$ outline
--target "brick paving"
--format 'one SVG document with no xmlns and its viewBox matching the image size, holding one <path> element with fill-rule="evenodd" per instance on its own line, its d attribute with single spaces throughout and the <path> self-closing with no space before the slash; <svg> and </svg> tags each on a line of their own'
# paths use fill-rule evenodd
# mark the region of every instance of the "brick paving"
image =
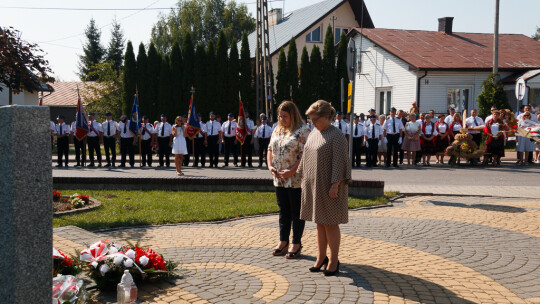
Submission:
<svg viewBox="0 0 540 304">
<path fill-rule="evenodd" d="M 203 223 L 127 228 L 91 233 L 75 227 L 55 228 L 54 233 L 54 246 L 69 253 L 103 236 L 121 242 L 138 241 L 161 252 L 165 257 L 179 262 L 182 276 L 172 282 L 142 286 L 140 290 L 140 303 L 540 303 L 540 199 L 460 196 L 413 196 L 394 201 L 393 207 L 351 211 L 349 224 L 342 225 L 340 260 L 342 264 L 340 276 L 326 278 L 320 273 L 311 273 L 306 269 L 313 265 L 316 254 L 316 226 L 311 223 L 307 223 L 303 241 L 304 250 L 300 259 L 294 260 L 270 256 L 279 238 L 277 215 L 248 218 L 220 223 Z M 114 294 L 99 294 L 98 301 L 104 303 L 115 303 Z"/>
</svg>

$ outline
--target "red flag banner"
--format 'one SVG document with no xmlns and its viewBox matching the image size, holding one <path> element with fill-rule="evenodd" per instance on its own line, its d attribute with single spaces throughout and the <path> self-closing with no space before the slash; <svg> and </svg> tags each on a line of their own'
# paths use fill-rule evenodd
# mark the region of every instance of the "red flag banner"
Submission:
<svg viewBox="0 0 540 304">
<path fill-rule="evenodd" d="M 75 137 L 80 141 L 85 138 L 90 131 L 90 130 L 84 109 L 82 105 L 81 99 L 79 95 L 78 97 L 77 107 L 76 120 L 76 128 L 74 132 Z"/>
<path fill-rule="evenodd" d="M 193 95 L 191 95 L 190 103 L 189 107 L 188 116 L 188 123 L 186 127 L 186 133 L 187 137 L 191 140 L 193 140 L 196 135 L 200 132 L 200 124 L 196 110 L 194 105 L 193 104 Z"/>
<path fill-rule="evenodd" d="M 244 112 L 243 105 L 240 99 L 239 104 L 239 108 L 238 121 L 236 133 L 236 139 L 242 143 L 240 144 L 243 144 L 246 138 L 247 134 L 246 122 Z"/>
</svg>

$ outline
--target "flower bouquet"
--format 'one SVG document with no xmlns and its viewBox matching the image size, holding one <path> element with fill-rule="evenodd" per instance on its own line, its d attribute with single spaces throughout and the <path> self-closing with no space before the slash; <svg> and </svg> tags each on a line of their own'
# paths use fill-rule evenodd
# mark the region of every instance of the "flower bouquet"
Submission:
<svg viewBox="0 0 540 304">
<path fill-rule="evenodd" d="M 56 276 L 57 274 L 66 275 L 76 275 L 81 272 L 80 268 L 74 260 L 58 250 L 53 247 L 53 275 Z"/>
<path fill-rule="evenodd" d="M 75 277 L 70 275 L 59 275 L 53 278 L 52 291 L 52 303 L 55 304 L 81 304 L 85 303 L 87 298 L 87 294 L 84 288 L 83 280 L 79 280 Z"/>
<path fill-rule="evenodd" d="M 62 193 L 57 191 L 53 189 L 53 201 L 59 201 L 62 197 Z"/>
<path fill-rule="evenodd" d="M 80 261 L 88 263 L 85 270 L 90 278 L 94 280 L 99 290 L 114 290 L 120 281 L 125 269 L 129 271 L 138 285 L 144 281 L 160 280 L 170 278 L 176 274 L 175 269 L 179 264 L 172 261 L 165 261 L 162 255 L 149 248 L 143 248 L 138 245 L 128 244 L 128 246 L 123 246 L 113 243 L 107 239 L 103 239 L 93 244 L 88 248 L 80 252 Z"/>
</svg>

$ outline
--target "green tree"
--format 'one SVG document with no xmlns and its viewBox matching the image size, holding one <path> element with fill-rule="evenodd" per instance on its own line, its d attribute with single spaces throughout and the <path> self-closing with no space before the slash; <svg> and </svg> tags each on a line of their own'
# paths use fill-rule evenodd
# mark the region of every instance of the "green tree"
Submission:
<svg viewBox="0 0 540 304">
<path fill-rule="evenodd" d="M 180 113 L 184 114 L 188 112 L 189 106 L 189 101 L 191 94 L 191 88 L 194 84 L 193 73 L 194 75 L 194 47 L 193 42 L 189 33 L 185 37 L 182 45 L 183 73 L 182 79 L 183 81 L 183 91 L 184 93 L 181 102 L 181 111 Z"/>
<path fill-rule="evenodd" d="M 530 37 L 534 39 L 536 39 L 534 40 L 540 41 L 540 27 L 537 26 L 535 34 Z"/>
<path fill-rule="evenodd" d="M 180 47 L 178 42 L 175 42 L 172 48 L 170 55 L 171 82 L 172 90 L 171 94 L 172 106 L 171 110 L 174 115 L 180 113 L 182 109 L 183 87 L 183 60 Z"/>
<path fill-rule="evenodd" d="M 498 110 L 499 109 L 506 109 L 510 108 L 504 88 L 503 84 L 500 80 L 500 76 L 495 74 L 490 74 L 487 79 L 483 82 L 482 86 L 483 90 L 479 95 L 477 101 L 478 101 L 479 111 L 478 116 L 485 117 L 489 115 L 492 106 L 496 106 Z M 497 82 L 498 83 L 494 84 L 494 79 L 497 75 Z"/>
<path fill-rule="evenodd" d="M 231 43 L 231 47 L 229 53 L 228 75 L 229 91 L 227 103 L 230 108 L 234 109 L 237 104 L 238 104 L 240 87 L 239 79 L 240 67 L 239 56 L 238 51 L 237 44 L 234 39 Z"/>
<path fill-rule="evenodd" d="M 220 99 L 216 94 L 217 79 L 216 75 L 217 69 L 216 54 L 216 50 L 214 42 L 210 41 L 207 45 L 206 50 L 206 71 L 208 71 L 206 78 L 206 82 L 204 88 L 200 89 L 204 89 L 209 111 L 213 111 L 219 114 L 218 109 Z M 206 115 L 209 113 L 205 112 L 203 113 Z"/>
<path fill-rule="evenodd" d="M 37 53 L 43 52 L 37 45 L 29 43 L 21 39 L 21 33 L 11 28 L 0 28 L 0 83 L 9 89 L 9 104 L 12 104 L 13 93 L 18 94 L 23 90 L 34 92 L 36 89 L 36 81 L 49 82 L 53 82 L 56 80 L 49 75 L 52 71 L 47 60 L 41 55 Z M 0 92 L 4 89 L 0 86 Z"/>
<path fill-rule="evenodd" d="M 329 24 L 326 31 L 324 47 L 323 55 L 322 74 L 322 87 L 324 88 L 321 93 L 321 97 L 327 101 L 332 103 L 336 107 L 339 103 L 339 98 L 337 97 L 339 93 L 336 89 L 340 87 L 336 85 L 336 67 L 335 54 L 334 39 L 333 30 L 330 24 Z"/>
<path fill-rule="evenodd" d="M 302 114 L 307 110 L 310 104 L 316 100 L 311 100 L 311 93 L 312 89 L 311 82 L 310 63 L 307 48 L 304 46 L 301 57 L 300 72 L 300 79 L 299 96 L 297 99 L 296 103 L 299 109 Z"/>
<path fill-rule="evenodd" d="M 277 83 L 276 84 L 276 92 L 275 99 L 278 104 L 285 100 L 290 100 L 290 94 L 287 69 L 287 62 L 284 50 L 282 47 L 279 54 L 278 63 L 278 67 L 276 79 Z"/>
<path fill-rule="evenodd" d="M 240 89 L 243 103 L 245 108 L 253 110 L 252 112 L 254 112 L 256 104 L 255 101 L 255 90 L 252 85 L 253 81 L 253 69 L 251 63 L 251 57 L 250 53 L 249 44 L 246 31 L 242 37 L 240 56 Z"/>
<path fill-rule="evenodd" d="M 95 68 L 97 64 L 101 63 L 104 58 L 105 51 L 101 44 L 100 40 L 101 36 L 101 32 L 95 23 L 95 21 L 92 17 L 85 31 L 85 34 L 87 41 L 83 46 L 83 53 L 85 54 L 79 56 L 79 72 L 78 74 L 81 80 L 88 80 L 93 81 L 97 80 L 97 75 L 95 72 L 92 76 L 92 78 L 88 78 L 89 73 Z"/>
<path fill-rule="evenodd" d="M 162 57 L 160 69 L 159 80 L 157 104 L 158 104 L 156 108 L 158 111 L 154 110 L 155 117 L 161 114 L 160 112 L 164 113 L 169 117 L 174 117 L 174 106 L 173 102 L 171 98 L 172 92 L 172 80 L 170 67 L 169 62 L 169 57 L 165 55 Z"/>
<path fill-rule="evenodd" d="M 322 93 L 323 90 L 327 90 L 327 88 L 323 88 L 322 67 L 322 60 L 320 51 L 319 47 L 315 45 L 312 50 L 310 57 L 310 69 L 309 67 L 310 75 L 310 79 L 311 85 L 309 99 L 311 103 L 323 98 Z"/>
<path fill-rule="evenodd" d="M 299 93 L 298 86 L 299 77 L 298 64 L 298 55 L 297 48 L 294 37 L 292 37 L 289 43 L 289 47 L 287 55 L 287 62 L 288 82 L 290 89 L 290 93 L 291 97 L 290 98 L 295 101 L 298 97 L 298 91 Z"/>
<path fill-rule="evenodd" d="M 115 18 L 113 21 L 111 33 L 111 39 L 108 46 L 106 54 L 106 61 L 113 62 L 113 68 L 119 76 L 122 67 L 124 46 L 125 41 L 123 32 L 120 25 Z"/>
<path fill-rule="evenodd" d="M 341 33 L 338 49 L 338 56 L 336 68 L 336 73 L 337 77 L 336 82 L 339 94 L 341 94 L 340 86 L 342 77 L 344 79 L 343 88 L 345 102 L 347 99 L 347 93 L 349 80 L 348 76 L 347 63 L 347 45 L 346 36 L 344 32 Z M 346 112 L 346 107 L 344 104 L 345 110 Z M 339 102 L 341 101 L 339 98 Z"/>
<path fill-rule="evenodd" d="M 130 113 L 131 108 L 133 101 L 133 96 L 136 92 L 137 80 L 137 65 L 135 60 L 135 56 L 133 48 L 131 41 L 128 41 L 124 58 L 124 63 L 122 77 L 122 98 L 123 100 L 121 109 L 121 113 L 125 114 Z"/>
<path fill-rule="evenodd" d="M 168 15 L 162 14 L 158 17 L 158 20 L 152 28 L 151 41 L 155 43 L 158 50 L 163 53 L 169 53 L 175 41 L 182 41 L 189 32 L 195 45 L 202 41 L 206 44 L 210 41 L 216 42 L 220 30 L 224 30 L 227 41 L 232 41 L 233 38 L 238 41 L 244 31 L 251 32 L 255 30 L 255 20 L 248 10 L 245 4 L 238 5 L 235 1 L 231 1 L 225 4 L 225 0 L 179 0 L 176 5 L 176 9 L 172 10 Z"/>
<path fill-rule="evenodd" d="M 219 34 L 218 40 L 217 41 L 216 54 L 215 58 L 216 62 L 215 74 L 216 72 L 215 86 L 216 102 L 215 100 L 216 107 L 216 111 L 219 113 L 225 114 L 233 110 L 228 107 L 230 102 L 227 97 L 229 92 L 228 73 L 228 58 L 227 51 L 228 47 L 226 38 L 223 29 Z"/>
<path fill-rule="evenodd" d="M 159 111 L 165 111 L 165 109 L 159 107 L 160 103 L 159 104 L 158 100 L 160 77 L 160 68 L 162 63 L 162 59 L 160 55 L 157 51 L 153 43 L 150 43 L 148 50 L 147 80 L 147 98 L 146 102 L 147 108 L 143 110 L 146 112 L 149 117 L 155 118 L 160 115 Z"/>
<path fill-rule="evenodd" d="M 98 119 L 105 119 L 105 113 L 110 112 L 116 120 L 121 115 L 124 110 L 123 107 L 122 94 L 118 94 L 124 86 L 123 79 L 117 75 L 113 62 L 102 62 L 104 63 L 97 64 L 92 71 L 88 74 L 89 78 L 94 78 L 98 79 L 97 81 L 85 82 L 84 90 L 81 90 L 81 98 L 87 103 L 86 110 L 88 112 L 95 112 Z M 131 106 L 133 102 L 133 93 L 131 96 L 131 102 L 129 111 L 131 111 Z"/>
<path fill-rule="evenodd" d="M 139 99 L 140 110 L 143 112 L 148 113 L 147 115 L 151 115 L 147 111 L 150 106 L 150 103 L 148 93 L 148 72 L 147 74 L 148 66 L 148 60 L 144 44 L 141 42 L 138 49 L 137 60 L 136 64 L 137 84 L 136 83 Z M 133 100 L 132 100 L 128 107 L 128 111 L 124 114 L 130 114 L 132 104 Z"/>
<path fill-rule="evenodd" d="M 201 41 L 197 46 L 195 51 L 194 60 L 194 84 L 196 91 L 194 98 L 197 112 L 200 114 L 206 113 L 209 111 L 210 103 L 207 92 L 211 89 L 210 88 L 207 83 L 206 77 L 207 73 L 206 68 L 206 52 L 204 44 Z"/>
</svg>

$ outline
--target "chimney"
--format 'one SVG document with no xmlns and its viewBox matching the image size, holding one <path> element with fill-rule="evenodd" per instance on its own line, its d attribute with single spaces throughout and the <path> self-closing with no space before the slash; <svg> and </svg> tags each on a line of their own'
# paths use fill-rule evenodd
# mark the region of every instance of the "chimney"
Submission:
<svg viewBox="0 0 540 304">
<path fill-rule="evenodd" d="M 280 8 L 276 8 L 269 11 L 268 20 L 268 26 L 272 26 L 279 23 L 282 19 L 282 9 Z"/>
<path fill-rule="evenodd" d="M 445 33 L 450 35 L 452 34 L 452 30 L 453 22 L 454 17 L 444 17 L 438 19 L 439 23 L 438 31 L 441 32 L 445 32 Z"/>
</svg>

